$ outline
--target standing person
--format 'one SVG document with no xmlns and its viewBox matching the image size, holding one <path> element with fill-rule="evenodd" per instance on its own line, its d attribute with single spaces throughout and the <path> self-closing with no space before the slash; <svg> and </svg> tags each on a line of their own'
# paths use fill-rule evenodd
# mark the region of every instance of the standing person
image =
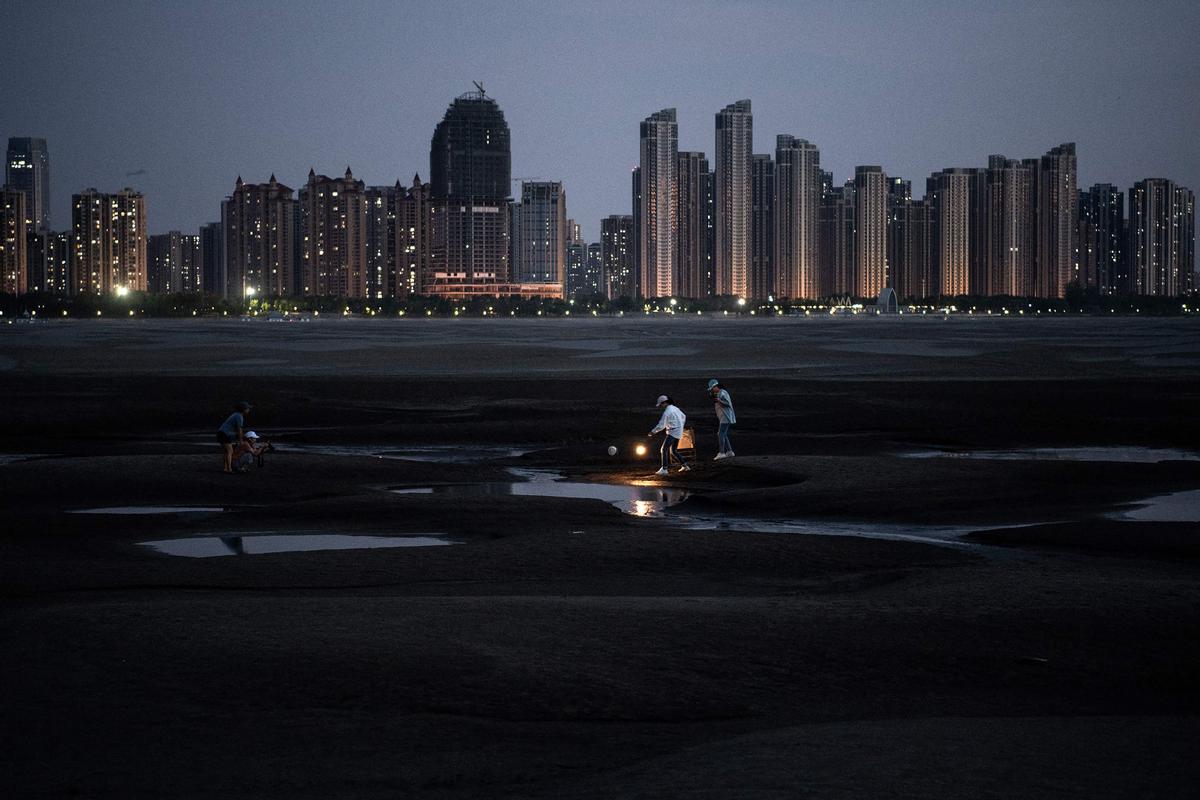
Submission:
<svg viewBox="0 0 1200 800">
<path fill-rule="evenodd" d="M 233 474 L 233 455 L 235 446 L 239 446 L 245 443 L 244 429 L 245 425 L 244 415 L 250 411 L 251 405 L 245 400 L 234 405 L 233 412 L 225 420 L 219 428 L 216 435 L 218 442 L 222 445 L 223 472 Z"/>
<path fill-rule="evenodd" d="M 719 451 L 714 460 L 720 460 L 734 455 L 731 445 L 729 434 L 731 427 L 736 424 L 736 417 L 728 391 L 722 386 L 717 379 L 711 379 L 708 383 L 708 392 L 714 403 L 714 408 L 718 422 L 718 439 Z"/>
<path fill-rule="evenodd" d="M 661 457 L 661 468 L 655 473 L 659 475 L 667 475 L 672 456 L 680 465 L 679 473 L 690 469 L 679 454 L 678 447 L 683 433 L 686 417 L 684 413 L 672 403 L 668 396 L 662 395 L 657 399 L 656 407 L 664 409 L 659 422 L 649 435 L 653 436 L 661 431 L 665 433 L 660 451 Z"/>
</svg>

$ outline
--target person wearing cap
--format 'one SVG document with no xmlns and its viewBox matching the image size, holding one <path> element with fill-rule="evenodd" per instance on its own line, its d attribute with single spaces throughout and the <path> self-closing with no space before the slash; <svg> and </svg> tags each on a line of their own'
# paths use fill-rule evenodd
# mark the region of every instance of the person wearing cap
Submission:
<svg viewBox="0 0 1200 800">
<path fill-rule="evenodd" d="M 260 442 L 260 438 L 256 432 L 250 431 L 245 433 L 244 440 L 236 447 L 233 457 L 233 468 L 235 472 L 243 473 L 248 471 L 260 456 L 270 448 L 269 442 Z"/>
<path fill-rule="evenodd" d="M 233 412 L 225 420 L 217 431 L 216 437 L 222 448 L 223 471 L 228 474 L 233 473 L 233 459 L 235 447 L 245 443 L 244 431 L 245 415 L 251 410 L 251 405 L 244 400 L 234 405 Z"/>
<path fill-rule="evenodd" d="M 711 379 L 708 383 L 708 392 L 714 403 L 714 408 L 718 422 L 718 439 L 719 451 L 714 460 L 720 460 L 734 455 L 729 438 L 729 431 L 736 422 L 736 417 L 728 391 L 722 386 L 717 379 Z"/>
<path fill-rule="evenodd" d="M 663 409 L 662 415 L 658 423 L 649 435 L 653 436 L 660 432 L 665 433 L 660 451 L 661 457 L 661 467 L 655 474 L 667 476 L 672 457 L 680 464 L 679 473 L 690 469 L 683 460 L 678 451 L 679 443 L 683 434 L 686 418 L 685 414 L 673 404 L 667 395 L 658 396 L 656 407 Z"/>
</svg>

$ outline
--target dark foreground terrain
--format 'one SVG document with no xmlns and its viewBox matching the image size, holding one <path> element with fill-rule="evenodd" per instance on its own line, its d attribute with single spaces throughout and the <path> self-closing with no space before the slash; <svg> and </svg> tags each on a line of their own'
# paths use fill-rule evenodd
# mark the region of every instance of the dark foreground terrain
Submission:
<svg viewBox="0 0 1200 800">
<path fill-rule="evenodd" d="M 1200 787 L 1200 561 L 1200 507 L 1166 519 L 1128 514 L 1145 497 L 1200 490 L 1200 358 L 1200 322 L 1189 320 L 708 320 L 626 320 L 72 323 L 0 327 L 0 395 L 5 398 L 0 470 L 0 791 L 5 797 L 998 798 L 1184 798 Z M 502 485 L 510 467 L 555 470 L 575 480 L 685 487 L 692 496 L 655 519 L 628 515 L 599 500 L 520 496 L 498 489 L 469 494 L 396 494 L 391 487 Z M 180 557 L 153 551 L 147 540 L 301 534 L 444 537 L 449 546 Z M 695 472 L 658 481 L 630 449 L 655 422 L 654 397 L 670 393 L 695 422 L 701 459 Z M 249 475 L 221 475 L 211 434 L 234 399 L 255 402 L 250 425 L 285 446 Z M 714 375 L 729 385 L 739 412 L 735 459 L 712 463 L 714 426 L 702 389 Z M 135 505 L 214 507 L 225 511 L 130 515 L 67 512 Z M 1093 448 L 1085 461 L 1046 457 L 1034 448 Z M 443 447 L 436 463 L 402 457 L 427 446 Z"/>
</svg>

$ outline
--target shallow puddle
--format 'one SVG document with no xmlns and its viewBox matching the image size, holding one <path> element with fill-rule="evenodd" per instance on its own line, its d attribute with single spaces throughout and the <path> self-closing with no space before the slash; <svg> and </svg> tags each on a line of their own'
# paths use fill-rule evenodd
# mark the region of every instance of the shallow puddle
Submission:
<svg viewBox="0 0 1200 800">
<path fill-rule="evenodd" d="M 1148 498 L 1135 504 L 1135 508 L 1111 513 L 1107 515 L 1110 519 L 1149 522 L 1200 522 L 1200 490 L 1189 490 Z"/>
<path fill-rule="evenodd" d="M 434 546 L 450 545 L 456 543 L 441 536 L 378 536 L 311 534 L 262 535 L 261 534 L 196 537 L 142 542 L 138 544 L 168 555 L 201 558 L 235 555 L 247 555 L 292 552 Z"/>
<path fill-rule="evenodd" d="M 684 490 L 654 485 L 637 485 L 563 481 L 557 479 L 559 474 L 551 471 L 510 468 L 509 472 L 522 480 L 510 482 L 491 482 L 408 487 L 398 487 L 390 490 L 399 494 L 439 494 L 460 497 L 503 496 L 526 496 L 593 499 L 605 501 L 626 513 L 643 517 L 660 515 L 664 509 L 685 499 L 689 494 Z"/>
<path fill-rule="evenodd" d="M 1024 460 L 1101 461 L 1135 463 L 1153 463 L 1176 460 L 1200 460 L 1200 453 L 1174 448 L 1153 448 L 1134 446 L 1101 446 L 1097 447 L 1053 448 L 1037 448 L 1006 450 L 973 450 L 965 451 L 929 450 L 904 453 L 900 457 L 911 458 L 953 458 L 995 460 Z"/>
<path fill-rule="evenodd" d="M 145 515 L 207 513 L 219 513 L 226 510 L 221 507 L 173 506 L 159 506 L 147 505 L 145 506 L 118 506 L 71 510 L 66 513 L 81 514 L 110 515 Z"/>
<path fill-rule="evenodd" d="M 682 527 L 693 530 L 703 530 L 758 533 L 842 536 L 917 542 L 955 547 L 977 548 L 981 545 L 961 539 L 964 534 L 985 529 L 980 527 L 893 524 L 865 521 L 773 520 L 701 515 L 682 515 L 673 517 Z"/>
</svg>

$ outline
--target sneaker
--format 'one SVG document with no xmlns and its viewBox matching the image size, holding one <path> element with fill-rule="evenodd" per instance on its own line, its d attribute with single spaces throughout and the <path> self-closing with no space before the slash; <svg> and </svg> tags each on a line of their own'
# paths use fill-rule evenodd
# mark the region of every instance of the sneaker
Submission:
<svg viewBox="0 0 1200 800">
<path fill-rule="evenodd" d="M 668 475 L 668 470 L 665 468 L 661 468 L 654 474 L 656 475 L 663 476 Z"/>
<path fill-rule="evenodd" d="M 681 464 L 679 469 L 678 472 L 683 472 L 690 471 L 691 468 L 686 465 L 687 464 Z"/>
<path fill-rule="evenodd" d="M 725 453 L 726 458 L 732 457 L 736 454 L 731 450 Z"/>
<path fill-rule="evenodd" d="M 714 461 L 723 459 L 727 457 L 727 454 L 722 452 L 723 453 L 718 453 L 713 460 L 715 460 Z"/>
</svg>

